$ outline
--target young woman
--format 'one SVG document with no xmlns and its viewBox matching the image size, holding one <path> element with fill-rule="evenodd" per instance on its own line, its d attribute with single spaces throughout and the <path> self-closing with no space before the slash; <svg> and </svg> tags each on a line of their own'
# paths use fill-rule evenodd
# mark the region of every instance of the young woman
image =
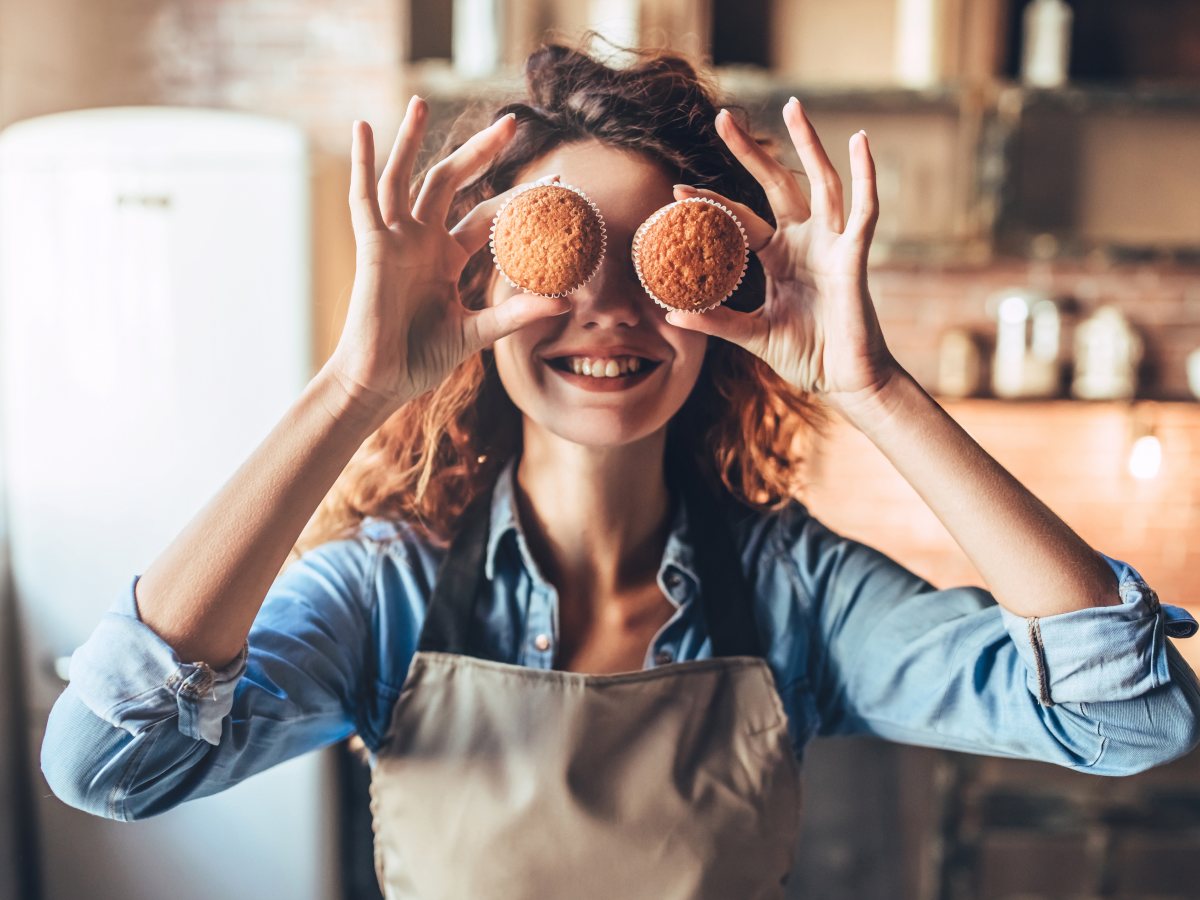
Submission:
<svg viewBox="0 0 1200 900">
<path fill-rule="evenodd" d="M 1197 630 L 1191 615 L 1161 603 L 1134 568 L 1093 550 L 983 451 L 896 362 L 885 343 L 868 290 L 866 260 L 878 209 L 868 137 L 850 136 L 850 202 L 799 101 L 780 111 L 809 180 L 810 196 L 682 59 L 654 53 L 618 69 L 565 46 L 547 45 L 527 60 L 528 93 L 409 184 L 429 112 L 413 97 L 377 184 L 372 130 L 354 123 L 350 201 L 358 264 L 344 330 L 335 351 L 292 408 L 212 501 L 125 593 L 71 660 L 71 681 L 51 713 L 41 764 L 54 791 L 69 804 L 117 819 L 141 818 L 224 788 L 286 758 L 358 734 L 370 752 L 379 875 L 388 897 L 778 897 L 791 864 L 800 804 L 797 760 L 813 735 L 861 734 L 991 755 L 1040 759 L 1093 774 L 1126 775 L 1181 756 L 1198 743 L 1198 683 L 1169 640 Z M 936 589 L 878 551 L 825 529 L 795 498 L 793 439 L 832 409 L 867 434 L 923 496 L 991 586 Z M 636 227 L 663 204 L 696 194 L 725 202 L 744 222 L 756 264 L 729 303 L 707 314 L 665 314 L 640 287 L 628 251 Z M 546 299 L 509 289 L 486 252 L 491 220 L 511 189 L 547 175 L 584 189 L 604 214 L 609 247 L 596 277 L 566 298 Z M 649 374 L 583 382 L 547 362 L 562 357 L 642 357 Z M 279 571 L 307 523 L 309 548 Z"/>
</svg>

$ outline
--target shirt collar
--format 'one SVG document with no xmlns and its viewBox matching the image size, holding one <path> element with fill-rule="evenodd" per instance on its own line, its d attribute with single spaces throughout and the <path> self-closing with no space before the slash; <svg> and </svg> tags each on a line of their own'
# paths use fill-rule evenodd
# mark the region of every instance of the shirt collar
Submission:
<svg viewBox="0 0 1200 900">
<path fill-rule="evenodd" d="M 489 532 L 485 561 L 485 572 L 489 581 L 495 580 L 495 558 L 498 547 L 509 531 L 513 531 L 523 538 L 517 518 L 514 492 L 515 466 L 518 458 L 515 454 L 504 466 L 499 475 L 493 491 L 491 500 Z"/>
<path fill-rule="evenodd" d="M 520 455 L 515 455 L 501 468 L 491 499 L 489 533 L 485 559 L 485 573 L 490 582 L 495 579 L 498 548 L 509 532 L 513 532 L 525 566 L 537 581 L 545 581 L 532 558 L 518 517 L 515 499 L 515 469 Z M 692 580 L 693 594 L 698 591 L 700 579 L 695 570 L 692 542 L 684 499 L 681 495 L 677 504 L 659 570 L 659 581 L 662 582 L 668 568 L 672 566 Z M 674 603 L 676 599 L 668 593 L 668 598 Z"/>
</svg>

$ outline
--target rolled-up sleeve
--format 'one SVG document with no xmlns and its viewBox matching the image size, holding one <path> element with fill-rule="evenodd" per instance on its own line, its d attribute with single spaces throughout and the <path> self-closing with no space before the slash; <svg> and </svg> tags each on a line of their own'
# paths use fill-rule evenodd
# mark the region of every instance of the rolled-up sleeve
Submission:
<svg viewBox="0 0 1200 900">
<path fill-rule="evenodd" d="M 68 685 L 53 706 L 41 750 L 41 767 L 54 794 L 73 806 L 115 819 L 136 819 L 160 813 L 186 799 L 212 794 L 272 765 L 346 737 L 354 731 L 361 700 L 362 661 L 371 641 L 372 577 L 379 564 L 380 544 L 353 539 L 329 542 L 312 549 L 288 566 L 271 586 L 240 656 L 220 669 L 184 660 L 138 617 L 134 579 L 71 659 Z"/>
<path fill-rule="evenodd" d="M 100 718 L 135 735 L 171 716 L 177 717 L 178 729 L 185 736 L 218 745 L 221 734 L 221 722 L 233 705 L 235 687 L 247 667 L 248 642 L 237 658 L 218 670 L 203 663 L 183 663 L 169 645 L 140 620 L 135 599 L 137 575 L 111 609 L 107 611 L 86 642 L 71 655 L 68 681 L 82 703 Z"/>
<path fill-rule="evenodd" d="M 1189 638 L 1197 632 L 1197 622 L 1184 608 L 1161 604 L 1156 593 L 1131 565 L 1101 553 L 1115 576 L 1121 605 L 1107 605 L 1042 617 L 1021 617 L 1001 607 L 1000 616 L 1028 671 L 1028 689 L 1045 705 L 1061 702 L 1098 702 L 1133 699 L 1171 682 L 1166 638 Z"/>
<path fill-rule="evenodd" d="M 878 550 L 831 531 L 796 502 L 780 515 L 778 552 L 791 571 L 795 595 L 813 635 L 809 666 L 820 721 L 818 735 L 869 734 L 902 742 L 989 755 L 1040 760 L 1096 774 L 1129 775 L 1182 756 L 1200 743 L 1200 683 L 1168 638 L 1191 636 L 1197 623 L 1183 608 L 1162 605 L 1137 572 L 1121 561 L 1105 557 L 1115 573 L 1122 603 L 1030 620 L 1007 613 L 987 590 L 972 585 L 937 589 Z"/>
</svg>

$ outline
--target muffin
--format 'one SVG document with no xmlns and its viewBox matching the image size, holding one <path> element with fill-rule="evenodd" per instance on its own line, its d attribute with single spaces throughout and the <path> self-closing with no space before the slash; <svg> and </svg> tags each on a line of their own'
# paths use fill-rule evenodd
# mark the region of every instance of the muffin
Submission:
<svg viewBox="0 0 1200 900">
<path fill-rule="evenodd" d="M 592 278 L 598 269 L 606 248 L 606 232 L 603 219 L 598 209 L 582 191 L 574 186 L 558 183 L 533 182 L 514 192 L 499 209 L 493 221 L 489 243 L 496 267 L 511 286 L 529 293 L 550 297 L 564 296 L 576 290 Z"/>
<path fill-rule="evenodd" d="M 664 206 L 643 222 L 634 235 L 632 250 L 634 266 L 644 289 L 657 304 L 669 310 L 704 312 L 717 307 L 729 297 L 740 283 L 746 271 L 749 256 L 748 241 L 743 227 L 732 211 L 722 204 L 705 197 L 690 197 Z"/>
</svg>

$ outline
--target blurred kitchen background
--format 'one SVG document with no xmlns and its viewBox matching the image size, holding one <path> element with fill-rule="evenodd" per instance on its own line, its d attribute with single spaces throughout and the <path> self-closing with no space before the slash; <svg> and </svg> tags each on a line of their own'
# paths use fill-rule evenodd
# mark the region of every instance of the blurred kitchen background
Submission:
<svg viewBox="0 0 1200 900">
<path fill-rule="evenodd" d="M 389 148 L 409 94 L 426 96 L 435 114 L 426 150 L 468 101 L 501 101 L 519 88 L 519 63 L 544 35 L 573 39 L 591 27 L 619 44 L 668 46 L 714 68 L 720 84 L 800 169 L 777 114 L 789 94 L 800 96 L 846 182 L 848 135 L 865 127 L 877 159 L 881 209 L 870 283 L 888 342 L 903 364 L 984 447 L 1099 550 L 1135 565 L 1166 602 L 1200 610 L 1200 178 L 1200 5 L 1183 0 L 393 0 L 0 0 L 0 612 L 0 896 L 36 899 L 284 896 L 327 900 L 375 897 L 363 768 L 341 747 L 284 765 L 228 792 L 131 825 L 72 811 L 49 793 L 36 764 L 41 732 L 71 654 L 106 608 L 221 485 L 281 416 L 336 343 L 353 275 L 354 247 L 347 209 L 350 122 L 363 117 Z M 817 741 L 806 751 L 804 827 L 790 896 L 830 898 L 1156 898 L 1200 896 L 1200 753 L 1124 780 L 1091 776 L 1053 766 L 843 738 Z M 983 582 L 938 520 L 866 439 L 842 426 L 811 448 L 809 509 L 827 525 L 881 549 L 939 587 Z M 1200 669 L 1200 638 L 1177 646 Z"/>
</svg>

